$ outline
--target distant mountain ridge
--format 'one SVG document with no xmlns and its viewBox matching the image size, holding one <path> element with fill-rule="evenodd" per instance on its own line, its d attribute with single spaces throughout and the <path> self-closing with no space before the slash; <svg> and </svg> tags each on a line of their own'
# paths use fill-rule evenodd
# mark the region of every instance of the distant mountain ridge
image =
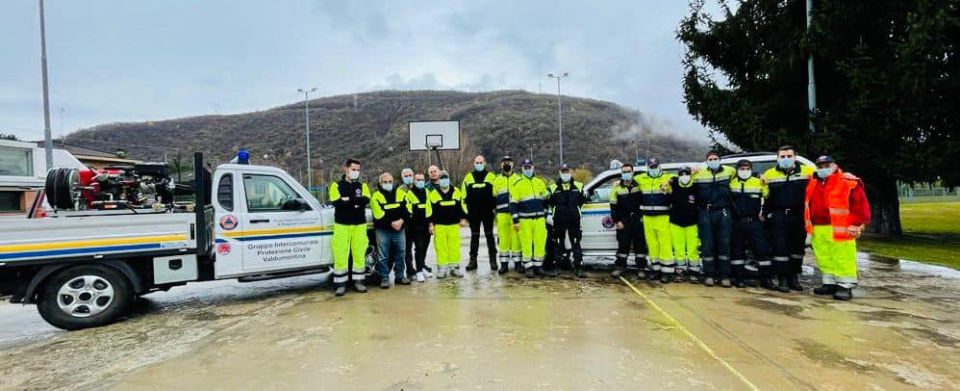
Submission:
<svg viewBox="0 0 960 391">
<path fill-rule="evenodd" d="M 436 159 L 425 152 L 409 152 L 407 126 L 410 120 L 459 120 L 461 124 L 461 151 L 443 151 L 442 158 L 447 167 L 457 172 L 467 171 L 474 156 L 482 153 L 493 163 L 506 153 L 518 158 L 533 157 L 540 170 L 553 171 L 558 166 L 557 95 L 531 93 L 523 91 L 501 91 L 477 93 L 446 91 L 379 91 L 326 97 L 310 100 L 311 155 L 316 183 L 325 182 L 337 175 L 339 163 L 349 156 L 364 161 L 368 178 L 376 174 L 369 171 L 390 170 L 394 172 L 406 166 L 422 169 Z M 122 148 L 131 156 L 149 160 L 171 159 L 178 154 L 186 162 L 193 151 L 202 151 L 213 164 L 229 161 L 240 147 L 248 149 L 257 163 L 278 166 L 305 180 L 304 104 L 300 102 L 261 111 L 230 115 L 210 115 L 146 122 L 105 124 L 70 134 L 69 143 L 109 151 Z M 705 143 L 688 141 L 645 128 L 642 113 L 610 102 L 563 96 L 564 158 L 567 163 L 596 172 L 606 169 L 610 160 L 633 161 L 635 156 L 651 154 L 666 162 L 695 159 L 707 149 Z"/>
</svg>

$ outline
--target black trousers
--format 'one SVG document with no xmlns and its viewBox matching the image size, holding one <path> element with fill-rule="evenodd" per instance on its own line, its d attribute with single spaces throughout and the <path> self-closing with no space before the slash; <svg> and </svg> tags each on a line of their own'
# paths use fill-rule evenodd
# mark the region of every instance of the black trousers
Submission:
<svg viewBox="0 0 960 391">
<path fill-rule="evenodd" d="M 641 271 L 646 269 L 647 265 L 646 255 L 648 250 L 645 238 L 641 214 L 636 214 L 628 217 L 622 221 L 624 228 L 616 231 L 616 235 L 618 246 L 616 257 L 615 266 L 619 268 L 625 268 L 627 264 L 627 259 L 631 250 L 634 252 L 636 265 Z"/>
<path fill-rule="evenodd" d="M 405 259 L 407 274 L 412 275 L 417 272 L 425 270 L 425 259 L 430 240 L 430 234 L 427 226 L 417 226 L 411 225 L 406 228 L 406 248 Z M 416 267 L 414 267 L 414 259 L 416 263 Z M 415 250 L 410 250 L 415 247 Z"/>
<path fill-rule="evenodd" d="M 493 231 L 494 229 L 494 220 L 495 214 L 491 213 L 473 216 L 468 215 L 468 220 L 471 232 L 470 247 L 470 259 L 473 260 L 477 259 L 479 247 L 479 237 L 481 225 L 482 224 L 484 232 L 488 253 L 490 260 L 495 262 L 497 253 L 496 244 Z"/>
<path fill-rule="evenodd" d="M 745 278 L 746 249 L 749 248 L 758 264 L 758 273 L 761 278 L 773 276 L 773 270 L 769 254 L 769 248 L 765 230 L 762 222 L 755 218 L 751 219 L 735 219 L 733 225 L 733 231 L 731 237 L 731 266 L 732 274 L 735 279 L 741 279 Z"/>
<path fill-rule="evenodd" d="M 770 215 L 767 223 L 771 241 L 774 267 L 777 277 L 786 278 L 801 274 L 805 248 L 806 233 L 803 208 L 797 209 L 782 209 L 773 211 Z"/>
<path fill-rule="evenodd" d="M 582 231 L 579 216 L 573 219 L 557 219 L 555 215 L 552 232 L 550 234 L 550 242 L 554 249 L 553 254 L 554 265 L 564 268 L 570 267 L 566 263 L 566 254 L 565 241 L 569 240 L 571 247 L 571 253 L 573 258 L 574 264 L 578 268 L 582 266 L 583 254 L 581 245 L 582 235 Z"/>
</svg>

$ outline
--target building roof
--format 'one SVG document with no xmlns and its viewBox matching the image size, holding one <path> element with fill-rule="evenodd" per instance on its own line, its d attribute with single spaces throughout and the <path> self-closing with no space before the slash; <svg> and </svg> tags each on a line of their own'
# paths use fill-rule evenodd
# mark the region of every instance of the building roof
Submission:
<svg viewBox="0 0 960 391">
<path fill-rule="evenodd" d="M 113 153 L 76 145 L 68 144 L 64 145 L 59 141 L 53 141 L 53 147 L 57 149 L 64 149 L 80 159 L 110 161 L 110 162 L 135 163 L 139 161 L 139 160 L 129 157 L 119 158 L 116 153 Z M 38 141 L 37 143 L 40 148 L 44 147 L 44 141 Z"/>
</svg>

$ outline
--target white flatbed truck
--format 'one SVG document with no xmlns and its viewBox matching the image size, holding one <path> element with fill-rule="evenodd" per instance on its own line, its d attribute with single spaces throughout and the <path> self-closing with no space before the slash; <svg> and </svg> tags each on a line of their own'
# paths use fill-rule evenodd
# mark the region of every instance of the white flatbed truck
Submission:
<svg viewBox="0 0 960 391">
<path fill-rule="evenodd" d="M 37 304 L 38 312 L 50 325 L 69 330 L 94 327 L 110 323 L 122 317 L 135 297 L 191 282 L 224 279 L 237 279 L 242 282 L 328 272 L 332 264 L 330 245 L 334 215 L 332 207 L 324 206 L 290 175 L 279 168 L 244 164 L 221 164 L 212 174 L 203 166 L 202 155 L 195 154 L 194 207 L 72 211 L 54 211 L 41 218 L 12 217 L 0 219 L 0 295 L 9 295 L 12 303 Z"/>
</svg>

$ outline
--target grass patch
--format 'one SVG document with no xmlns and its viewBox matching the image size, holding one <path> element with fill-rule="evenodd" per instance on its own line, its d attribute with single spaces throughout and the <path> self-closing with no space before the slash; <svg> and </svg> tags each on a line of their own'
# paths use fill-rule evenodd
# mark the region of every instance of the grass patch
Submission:
<svg viewBox="0 0 960 391">
<path fill-rule="evenodd" d="M 904 233 L 904 238 L 890 238 L 871 236 L 864 237 L 859 244 L 863 250 L 883 256 L 942 265 L 960 269 L 960 202 L 939 202 L 937 203 L 919 203 L 901 204 L 901 221 Z"/>
</svg>

